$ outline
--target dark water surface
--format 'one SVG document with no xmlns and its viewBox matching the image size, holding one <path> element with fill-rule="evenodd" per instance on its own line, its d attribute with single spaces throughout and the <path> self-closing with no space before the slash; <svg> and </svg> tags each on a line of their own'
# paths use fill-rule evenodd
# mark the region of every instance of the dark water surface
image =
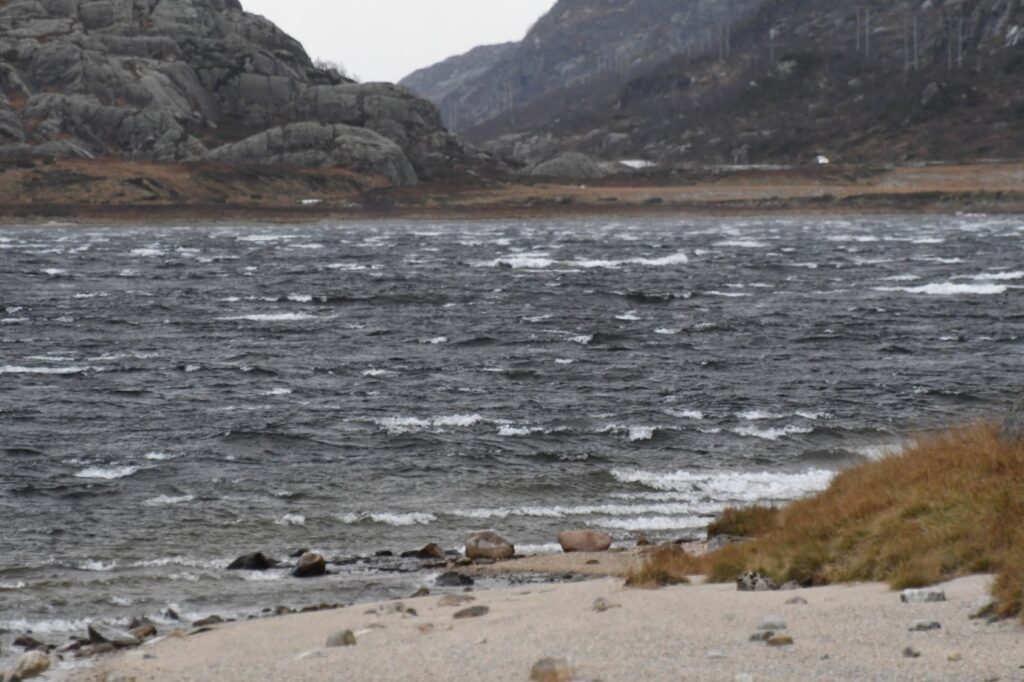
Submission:
<svg viewBox="0 0 1024 682">
<path fill-rule="evenodd" d="M 277 557 L 307 546 L 333 557 L 414 548 L 433 540 L 455 549 L 466 529 L 494 526 L 527 550 L 551 544 L 560 529 L 593 526 L 627 543 L 639 530 L 659 539 L 695 535 L 724 504 L 790 499 L 824 487 L 835 470 L 880 452 L 914 430 L 995 413 L 1020 389 L 1024 220 L 1014 217 L 588 220 L 442 223 L 408 222 L 289 227 L 0 227 L 0 628 L 55 632 L 82 627 L 81 619 L 154 613 L 172 603 L 185 614 L 244 612 L 279 603 L 297 605 L 405 592 L 428 576 L 348 567 L 325 581 L 301 583 L 276 572 L 254 576 L 224 573 L 225 562 L 257 548 Z"/>
</svg>

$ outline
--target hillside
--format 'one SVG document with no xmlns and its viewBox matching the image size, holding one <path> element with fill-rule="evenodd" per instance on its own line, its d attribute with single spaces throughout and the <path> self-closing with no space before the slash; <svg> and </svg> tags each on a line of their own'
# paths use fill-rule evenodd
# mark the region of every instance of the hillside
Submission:
<svg viewBox="0 0 1024 682">
<path fill-rule="evenodd" d="M 807 161 L 822 153 L 836 160 L 893 162 L 1013 157 L 1024 153 L 1024 96 L 1019 85 L 1024 74 L 1024 3 L 1019 0 L 880 0 L 859 5 L 826 0 L 626 0 L 560 0 L 523 40 L 473 78 L 465 78 L 455 90 L 437 90 L 422 71 L 403 81 L 436 102 L 455 131 L 513 160 L 531 164 L 563 151 L 584 151 L 608 160 L 638 158 L 667 163 L 785 163 Z"/>
<path fill-rule="evenodd" d="M 233 162 L 345 168 L 358 173 L 385 177 L 390 184 L 405 185 L 445 176 L 469 159 L 460 142 L 445 130 L 434 106 L 401 88 L 384 84 L 356 84 L 334 71 L 317 69 L 299 43 L 264 18 L 244 12 L 238 0 L 0 0 L 0 155 Z"/>
</svg>

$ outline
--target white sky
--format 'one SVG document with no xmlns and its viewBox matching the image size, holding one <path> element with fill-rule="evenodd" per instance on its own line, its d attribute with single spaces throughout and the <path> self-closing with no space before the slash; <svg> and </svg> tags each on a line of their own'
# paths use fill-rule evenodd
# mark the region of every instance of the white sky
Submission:
<svg viewBox="0 0 1024 682">
<path fill-rule="evenodd" d="M 246 11 L 265 16 L 302 43 L 311 57 L 340 62 L 364 81 L 396 81 L 416 70 L 477 46 L 521 39 L 532 24 L 555 4 L 553 0 L 241 0 Z"/>
</svg>

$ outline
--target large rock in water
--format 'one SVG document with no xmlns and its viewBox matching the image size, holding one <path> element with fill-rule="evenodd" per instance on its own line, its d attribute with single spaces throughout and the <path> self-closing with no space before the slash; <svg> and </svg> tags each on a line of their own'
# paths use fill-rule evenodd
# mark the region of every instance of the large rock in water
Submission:
<svg viewBox="0 0 1024 682">
<path fill-rule="evenodd" d="M 465 546 L 465 553 L 468 558 L 473 559 L 482 558 L 496 560 L 511 559 L 516 553 L 513 545 L 493 530 L 471 533 L 466 537 Z"/>
<path fill-rule="evenodd" d="M 1010 442 L 1017 441 L 1024 441 L 1024 394 L 1017 399 L 1003 423 L 999 432 L 999 439 Z"/>
<path fill-rule="evenodd" d="M 296 567 L 293 571 L 292 576 L 299 578 L 306 578 L 319 577 L 326 574 L 326 561 L 322 555 L 314 553 L 305 553 L 299 560 Z"/>
<path fill-rule="evenodd" d="M 467 156 L 459 141 L 445 130 L 435 107 L 402 88 L 383 84 L 356 84 L 334 71 L 315 67 L 301 45 L 264 18 L 244 12 L 238 0 L 27 0 L 0 3 L 0 154 L 103 156 L 164 160 L 234 159 L 321 166 L 328 163 L 381 174 L 396 184 L 406 184 L 447 170 Z M 280 128 L 306 122 L 321 124 L 316 133 L 300 127 L 295 145 Z M 266 142 L 269 156 L 253 158 L 253 151 Z M 328 138 L 324 131 L 339 124 L 360 130 L 332 129 Z M 271 144 L 276 134 L 284 140 L 276 149 Z"/>
</svg>

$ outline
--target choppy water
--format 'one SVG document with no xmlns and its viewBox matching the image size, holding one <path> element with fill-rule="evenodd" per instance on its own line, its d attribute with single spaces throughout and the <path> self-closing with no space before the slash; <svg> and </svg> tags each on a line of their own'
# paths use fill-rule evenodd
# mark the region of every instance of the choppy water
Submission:
<svg viewBox="0 0 1024 682">
<path fill-rule="evenodd" d="M 454 549 L 467 529 L 493 526 L 525 548 L 547 545 L 566 527 L 600 527 L 625 543 L 639 530 L 664 539 L 695 535 L 723 505 L 794 498 L 825 486 L 833 472 L 919 429 L 996 412 L 1020 389 L 1024 218 L 931 217 L 850 219 L 682 219 L 531 222 L 393 223 L 289 227 L 0 228 L 0 629 L 80 630 L 82 619 L 155 613 L 169 604 L 194 615 L 405 593 L 425 576 L 348 567 L 326 581 L 296 582 L 281 572 L 252 576 L 220 570 L 237 554 L 260 549 L 279 557 L 305 546 L 334 557 L 415 548 L 434 540 Z"/>
</svg>

